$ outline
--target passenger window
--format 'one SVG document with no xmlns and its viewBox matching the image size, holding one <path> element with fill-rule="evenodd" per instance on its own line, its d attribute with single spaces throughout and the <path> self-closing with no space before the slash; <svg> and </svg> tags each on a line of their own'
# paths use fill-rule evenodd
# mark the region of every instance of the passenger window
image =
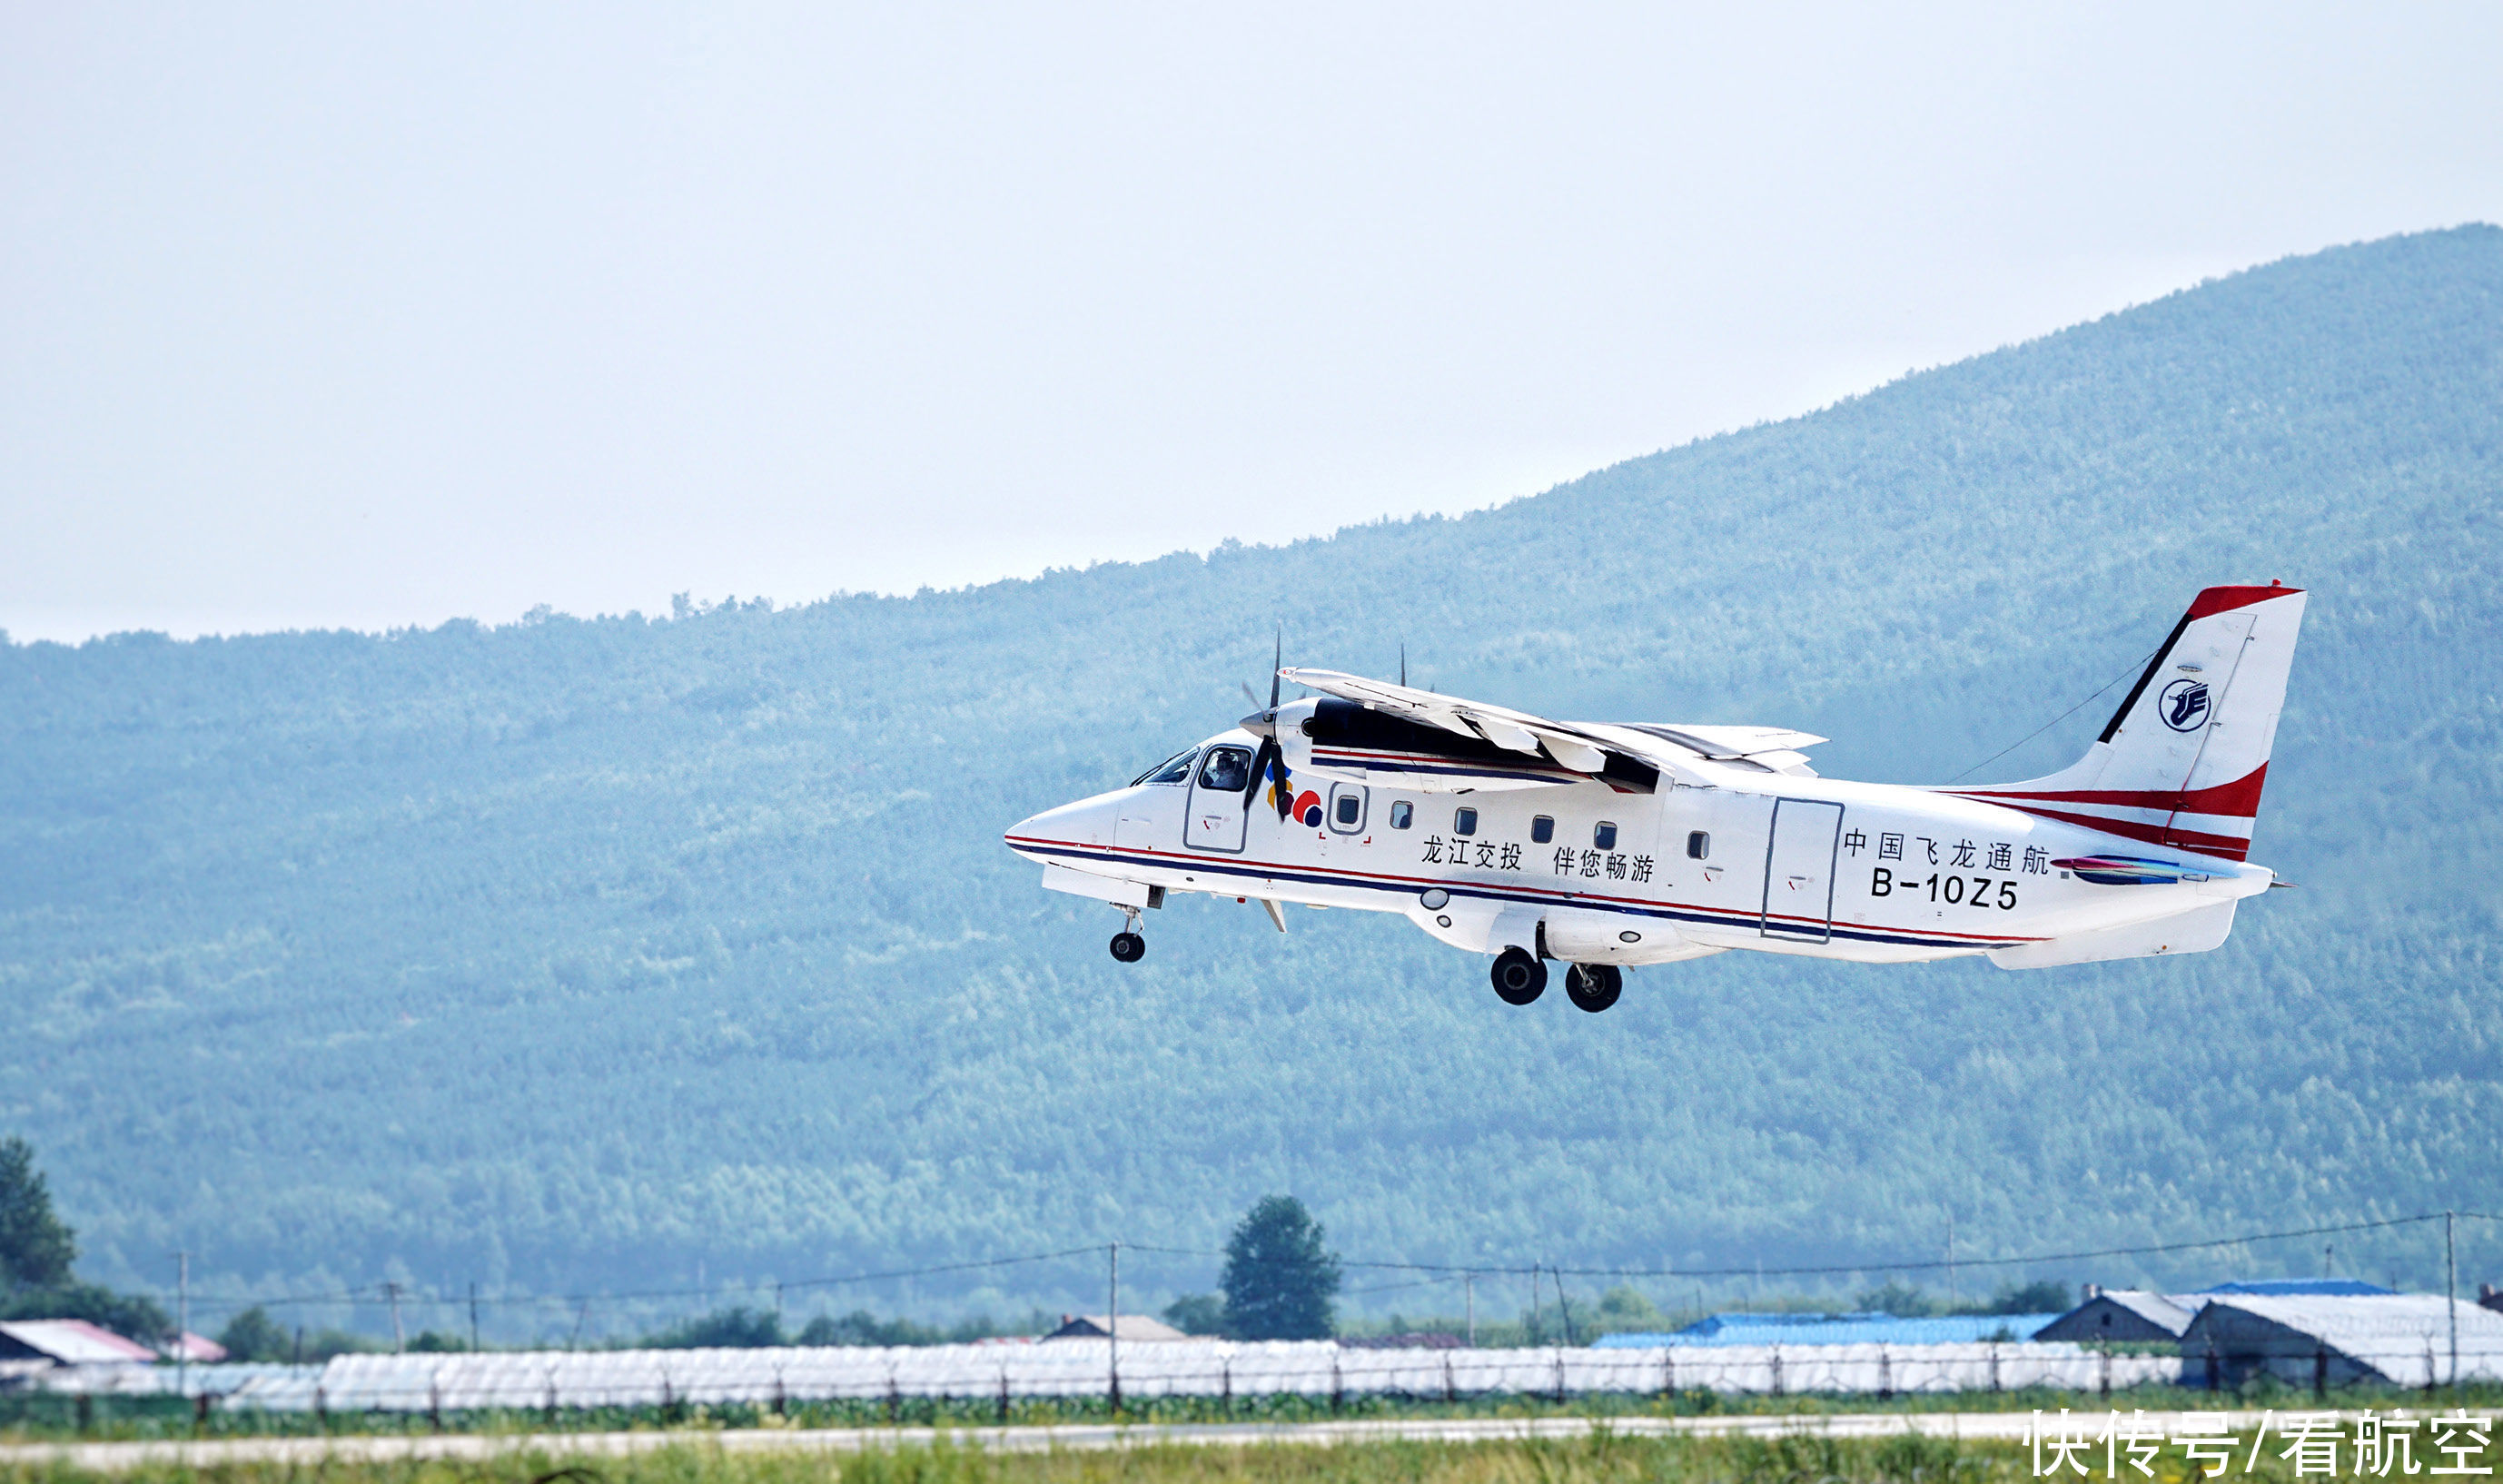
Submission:
<svg viewBox="0 0 2503 1484">
<path fill-rule="evenodd" d="M 1389 824 L 1393 830 L 1405 830 L 1411 827 L 1413 820 L 1413 805 L 1407 801 L 1398 801 L 1391 805 L 1389 812 Z"/>
<path fill-rule="evenodd" d="M 1250 756 L 1246 750 L 1238 747 L 1212 748 L 1201 768 L 1198 780 L 1200 787 L 1216 791 L 1239 793 L 1245 791 L 1250 781 L 1249 772 Z"/>
<path fill-rule="evenodd" d="M 1197 756 L 1197 748 L 1185 749 L 1132 780 L 1131 787 L 1146 784 L 1179 784 L 1187 782 L 1192 763 Z"/>
<path fill-rule="evenodd" d="M 1618 828 L 1615 823 L 1602 821 L 1595 826 L 1594 839 L 1595 847 L 1602 850 L 1612 850 L 1617 844 Z"/>
<path fill-rule="evenodd" d="M 1546 845 L 1552 842 L 1554 833 L 1554 820 L 1551 816 L 1540 815 L 1533 817 L 1531 825 L 1531 839 L 1534 844 Z"/>
<path fill-rule="evenodd" d="M 1702 860 L 1708 857 L 1710 839 L 1708 832 L 1695 831 L 1690 833 L 1687 839 L 1687 853 L 1689 857 L 1697 860 Z"/>
<path fill-rule="evenodd" d="M 1356 795 L 1349 794 L 1340 796 L 1336 803 L 1336 820 L 1340 826 L 1352 828 L 1358 823 L 1361 815 L 1361 801 Z"/>
<path fill-rule="evenodd" d="M 1476 833 L 1478 825 L 1478 811 L 1473 808 L 1462 807 L 1456 811 L 1454 832 L 1462 836 L 1472 836 Z"/>
</svg>

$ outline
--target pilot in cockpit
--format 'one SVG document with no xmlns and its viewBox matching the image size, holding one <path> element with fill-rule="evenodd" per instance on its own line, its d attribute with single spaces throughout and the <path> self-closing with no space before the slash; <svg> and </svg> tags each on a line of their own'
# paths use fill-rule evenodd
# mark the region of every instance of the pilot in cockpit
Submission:
<svg viewBox="0 0 2503 1484">
<path fill-rule="evenodd" d="M 1249 783 L 1249 758 L 1242 749 L 1231 747 L 1213 748 L 1199 777 L 1202 788 L 1221 792 L 1242 792 Z"/>
</svg>

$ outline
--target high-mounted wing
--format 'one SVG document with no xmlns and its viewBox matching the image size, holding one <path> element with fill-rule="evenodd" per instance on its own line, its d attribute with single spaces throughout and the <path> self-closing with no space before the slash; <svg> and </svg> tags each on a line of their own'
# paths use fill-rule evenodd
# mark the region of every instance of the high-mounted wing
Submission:
<svg viewBox="0 0 2503 1484">
<path fill-rule="evenodd" d="M 1675 743 L 1705 761 L 1801 776 L 1815 776 L 1802 749 L 1829 740 L 1823 737 L 1790 729 L 1750 726 L 1679 724 L 1628 724 L 1605 729 L 1612 731 L 1630 731 Z"/>
<path fill-rule="evenodd" d="M 1621 792 L 1652 792 L 1663 772 L 1690 774 L 1690 782 L 1712 781 L 1699 764 L 1735 764 L 1748 770 L 1805 771 L 1800 748 L 1825 739 L 1774 728 L 1625 726 L 1560 722 L 1505 707 L 1332 671 L 1291 668 L 1278 672 L 1284 678 L 1332 699 L 1298 704 L 1279 713 L 1278 743 L 1289 768 L 1358 782 L 1435 791 L 1516 789 L 1600 780 Z"/>
</svg>

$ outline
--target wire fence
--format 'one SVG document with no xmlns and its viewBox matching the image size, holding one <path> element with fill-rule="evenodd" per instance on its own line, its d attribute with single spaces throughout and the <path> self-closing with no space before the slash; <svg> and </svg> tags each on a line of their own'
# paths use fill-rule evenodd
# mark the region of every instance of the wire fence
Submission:
<svg viewBox="0 0 2503 1484">
<path fill-rule="evenodd" d="M 2049 1389 L 2100 1393 L 2181 1379 L 2185 1363 L 2177 1356 L 2118 1355 L 2068 1343 L 1500 1349 L 1349 1348 L 1330 1342 L 1156 1341 L 1112 1346 L 1103 1340 L 1074 1339 L 1023 1344 L 340 1356 L 320 1366 L 191 1366 L 189 1388 L 225 1405 L 277 1411 L 422 1412 L 565 1410 L 741 1404 L 764 1407 L 835 1400 L 1089 1398 L 1389 1397 L 1451 1400 L 1495 1395 L 1540 1396 L 1834 1393 L 1879 1395 Z M 45 1389 L 173 1388 L 177 1378 L 169 1367 L 65 1367 Z"/>
</svg>

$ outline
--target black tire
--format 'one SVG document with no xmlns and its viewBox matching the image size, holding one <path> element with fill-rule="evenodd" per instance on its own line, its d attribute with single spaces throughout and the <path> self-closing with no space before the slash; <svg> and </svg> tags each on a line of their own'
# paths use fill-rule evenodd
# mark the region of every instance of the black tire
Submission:
<svg viewBox="0 0 2503 1484">
<path fill-rule="evenodd" d="M 1496 957 L 1490 976 L 1498 998 L 1513 1006 L 1526 1006 L 1539 998 L 1546 986 L 1547 973 L 1543 963 L 1522 948 L 1512 947 L 1505 949 Z"/>
<path fill-rule="evenodd" d="M 1146 947 L 1143 937 L 1135 933 L 1125 931 L 1116 935 L 1111 940 L 1110 950 L 1115 960 L 1126 964 L 1139 961 L 1145 954 Z"/>
<path fill-rule="evenodd" d="M 1565 992 L 1570 1002 L 1583 1012 L 1595 1014 L 1607 1010 L 1616 1003 L 1622 993 L 1622 972 L 1617 966 L 1608 964 L 1584 965 L 1576 963 L 1570 966 L 1565 979 Z"/>
</svg>

